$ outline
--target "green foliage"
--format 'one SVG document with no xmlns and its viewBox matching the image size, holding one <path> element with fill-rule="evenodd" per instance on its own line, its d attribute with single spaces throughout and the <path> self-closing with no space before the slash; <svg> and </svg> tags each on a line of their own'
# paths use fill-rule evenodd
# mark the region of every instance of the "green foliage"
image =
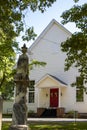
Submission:
<svg viewBox="0 0 87 130">
<path fill-rule="evenodd" d="M 6 114 L 4 114 L 3 113 L 2 118 L 12 118 L 12 114 L 10 113 Z"/>
<path fill-rule="evenodd" d="M 63 19 L 62 23 L 65 24 L 69 22 L 75 22 L 77 28 L 81 29 L 82 34 L 83 33 L 87 33 L 87 4 L 85 3 L 86 4 L 81 5 L 83 6 L 75 5 L 69 10 L 66 10 L 62 15 Z"/>
<path fill-rule="evenodd" d="M 3 86 L 1 89 L 2 95 L 2 97 L 4 100 L 8 100 L 12 98 L 10 97 L 13 97 L 14 93 L 14 84 L 13 80 L 11 81 L 4 81 Z"/>
<path fill-rule="evenodd" d="M 43 66 L 43 67 L 47 64 L 45 62 L 39 61 L 38 61 L 34 59 L 34 61 L 33 59 L 29 65 L 30 70 L 34 69 L 32 68 L 39 66 L 37 67 Z"/>
<path fill-rule="evenodd" d="M 15 59 L 14 61 L 14 54 L 12 57 L 12 52 L 10 56 L 9 54 L 9 56 L 5 53 L 4 52 L 2 56 L 0 56 L 1 63 L 0 64 L 0 90 L 2 93 L 3 100 L 4 99 L 9 99 L 11 95 L 12 97 L 13 95 L 13 66 L 15 62 L 14 63 Z M 10 53 L 9 51 L 8 53 Z"/>
<path fill-rule="evenodd" d="M 39 1 L 37 0 L 14 0 L 16 1 L 10 0 L 4 0 L 6 1 L 1 0 L 0 3 L 0 31 L 1 29 L 0 33 L 0 37 L 2 37 L 2 33 L 4 33 L 4 34 L 7 38 L 9 41 L 15 37 L 19 36 L 21 32 L 24 32 L 25 30 L 25 35 L 26 35 L 27 32 L 27 34 L 26 38 L 24 38 L 25 36 L 21 36 L 23 37 L 23 41 L 24 40 L 28 40 L 26 41 L 30 40 L 30 36 L 33 35 L 31 36 L 36 36 L 36 35 L 31 27 L 30 28 L 26 28 L 26 31 L 24 28 L 25 22 L 24 17 L 25 19 L 25 11 L 29 9 L 29 7 L 31 11 L 35 12 L 37 10 L 41 11 L 43 13 L 46 9 L 46 8 L 51 6 L 56 0 L 42 0 L 44 1 L 40 0 Z M 32 37 L 31 38 L 32 40 Z"/>
<path fill-rule="evenodd" d="M 52 5 L 56 0 L 36 0 L 0 0 L 0 92 L 2 92 L 2 95 L 4 99 L 8 99 L 12 96 L 13 92 L 13 77 L 14 73 L 13 71 L 13 67 L 15 63 L 15 52 L 18 52 L 19 50 L 18 43 L 16 42 L 16 38 L 22 34 L 21 37 L 23 40 L 24 41 L 28 41 L 32 39 L 34 40 L 36 36 L 36 34 L 34 32 L 34 28 L 32 27 L 27 28 L 25 21 L 25 14 L 28 9 L 29 9 L 34 12 L 37 10 L 41 11 L 43 13 L 46 9 L 48 7 L 52 6 Z"/>
<path fill-rule="evenodd" d="M 80 0 L 74 0 L 74 2 L 78 2 Z"/>
<path fill-rule="evenodd" d="M 25 33 L 25 36 L 22 36 L 23 41 L 24 40 L 27 40 L 28 41 L 32 39 L 35 40 L 36 35 L 37 36 L 34 32 L 33 34 L 34 31 L 34 28 L 32 27 L 28 29 L 27 29 Z M 28 37 L 27 38 L 27 36 L 28 36 Z"/>
<path fill-rule="evenodd" d="M 76 32 L 69 38 L 64 42 L 61 45 L 63 53 L 64 52 L 66 52 L 67 56 L 66 60 L 65 61 L 65 69 L 66 71 L 69 70 L 72 65 L 78 68 L 79 76 L 83 81 L 83 84 L 80 83 L 80 80 L 78 85 L 83 87 L 83 89 L 86 82 L 87 84 L 87 4 L 84 3 L 82 6 L 76 5 L 74 5 L 71 9 L 64 12 L 61 17 L 63 18 L 63 19 L 62 23 L 65 24 L 69 22 L 73 22 L 75 23 L 77 28 L 81 30 L 78 32 Z M 77 84 L 78 83 L 74 83 L 73 86 Z"/>
</svg>

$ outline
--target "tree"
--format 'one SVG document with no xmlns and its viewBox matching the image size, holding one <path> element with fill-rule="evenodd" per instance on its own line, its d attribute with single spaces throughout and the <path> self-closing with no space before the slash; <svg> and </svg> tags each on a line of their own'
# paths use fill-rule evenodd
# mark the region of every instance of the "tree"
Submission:
<svg viewBox="0 0 87 130">
<path fill-rule="evenodd" d="M 12 95 L 12 91 L 10 90 L 13 90 L 13 84 L 12 86 L 13 81 L 13 77 L 12 79 L 13 73 L 13 69 L 12 69 L 15 63 L 15 53 L 13 49 L 14 48 L 12 48 L 10 43 L 6 45 L 7 44 L 3 43 L 1 44 L 0 42 L 0 92 L 2 92 L 2 95 L 3 99 L 8 99 L 10 94 L 11 95 Z"/>
<path fill-rule="evenodd" d="M 40 1 L 36 0 L 4 0 L 6 1 L 1 0 L 0 3 L 0 31 L 1 29 L 0 34 L 0 38 L 2 37 L 3 40 L 2 34 L 3 32 L 6 37 L 7 41 L 7 42 L 11 40 L 13 38 L 19 36 L 21 32 L 25 31 L 25 36 L 22 36 L 23 40 L 27 40 L 28 41 L 32 39 L 35 39 L 33 38 L 37 35 L 35 35 L 33 27 L 31 27 L 25 30 L 24 26 L 25 24 L 24 17 L 25 19 L 25 15 L 26 9 L 27 11 L 29 7 L 34 13 L 36 10 L 40 10 L 43 13 L 46 9 L 46 8 L 51 6 L 56 0 L 38 0 Z"/>
<path fill-rule="evenodd" d="M 3 96 L 4 99 L 8 99 L 11 95 L 13 90 L 13 78 L 12 78 L 14 73 L 13 71 L 13 67 L 15 63 L 15 52 L 17 52 L 19 48 L 18 47 L 18 42 L 17 44 L 16 39 L 19 35 L 20 37 L 21 32 L 23 32 L 21 37 L 24 41 L 26 40 L 28 41 L 32 39 L 34 40 L 36 35 L 34 32 L 34 28 L 32 27 L 26 28 L 25 21 L 25 14 L 27 9 L 28 11 L 29 7 L 31 11 L 35 12 L 37 10 L 41 11 L 43 13 L 46 9 L 48 7 L 52 6 L 52 5 L 56 0 L 37 0 L 0 0 L 0 62 L 0 91 L 2 92 Z M 35 61 L 33 62 L 36 64 L 37 64 Z M 39 61 L 38 64 L 41 64 Z"/>
<path fill-rule="evenodd" d="M 66 71 L 69 70 L 72 65 L 76 67 L 77 67 L 79 74 L 78 79 L 80 80 L 76 80 L 76 82 L 72 84 L 73 86 L 76 85 L 81 86 L 79 87 L 84 88 L 86 83 L 87 83 L 87 3 L 82 4 L 84 5 L 78 6 L 80 5 L 75 5 L 70 9 L 64 12 L 63 13 L 61 17 L 63 18 L 62 23 L 65 24 L 70 23 L 68 22 L 73 22 L 77 25 L 75 26 L 81 31 L 76 32 L 69 38 L 64 42 L 61 45 L 63 53 L 64 52 L 66 52 L 67 56 L 66 60 L 65 61 L 65 69 Z M 75 0 L 77 1 L 79 0 Z"/>
</svg>

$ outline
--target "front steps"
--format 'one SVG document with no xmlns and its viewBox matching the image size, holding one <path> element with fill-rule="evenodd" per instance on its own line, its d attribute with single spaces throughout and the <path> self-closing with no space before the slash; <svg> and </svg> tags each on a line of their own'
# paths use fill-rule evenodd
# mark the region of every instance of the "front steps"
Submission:
<svg viewBox="0 0 87 130">
<path fill-rule="evenodd" d="M 44 109 L 46 110 L 42 113 L 41 117 L 43 117 L 43 118 L 45 117 L 48 118 L 46 117 L 51 118 L 56 117 L 57 113 L 56 115 L 56 109 Z"/>
<path fill-rule="evenodd" d="M 64 117 L 65 112 L 65 108 L 59 107 L 61 108 L 37 108 L 37 116 L 40 117 L 47 117 L 51 118 L 56 117 Z"/>
</svg>

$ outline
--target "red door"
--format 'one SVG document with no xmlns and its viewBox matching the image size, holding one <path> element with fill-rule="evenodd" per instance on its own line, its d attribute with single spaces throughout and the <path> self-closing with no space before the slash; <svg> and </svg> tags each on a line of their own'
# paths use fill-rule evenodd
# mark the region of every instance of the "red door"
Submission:
<svg viewBox="0 0 87 130">
<path fill-rule="evenodd" d="M 59 103 L 59 89 L 57 88 L 53 88 L 55 89 L 50 89 L 50 107 L 58 107 Z"/>
</svg>

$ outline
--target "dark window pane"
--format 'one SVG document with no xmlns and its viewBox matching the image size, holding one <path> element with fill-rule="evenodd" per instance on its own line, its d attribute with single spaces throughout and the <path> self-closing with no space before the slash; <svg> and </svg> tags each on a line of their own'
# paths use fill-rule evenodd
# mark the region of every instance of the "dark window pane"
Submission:
<svg viewBox="0 0 87 130">
<path fill-rule="evenodd" d="M 33 79 L 31 82 L 30 80 L 29 87 L 29 103 L 34 103 L 35 90 L 34 85 L 35 85 L 35 81 Z"/>
<path fill-rule="evenodd" d="M 76 92 L 76 101 L 79 102 L 83 102 L 83 98 L 84 100 L 83 95 L 83 90 L 79 89 L 77 89 Z"/>
<path fill-rule="evenodd" d="M 31 82 L 30 80 L 29 87 L 29 91 L 34 91 L 34 87 L 35 81 L 33 79 Z"/>
<path fill-rule="evenodd" d="M 29 92 L 29 103 L 34 103 L 34 92 Z"/>
<path fill-rule="evenodd" d="M 83 83 L 83 79 L 79 77 L 77 77 L 76 80 L 77 84 L 76 91 L 76 101 L 79 102 L 83 102 L 84 100 L 84 90 L 82 89 L 83 87 L 82 88 Z"/>
</svg>

